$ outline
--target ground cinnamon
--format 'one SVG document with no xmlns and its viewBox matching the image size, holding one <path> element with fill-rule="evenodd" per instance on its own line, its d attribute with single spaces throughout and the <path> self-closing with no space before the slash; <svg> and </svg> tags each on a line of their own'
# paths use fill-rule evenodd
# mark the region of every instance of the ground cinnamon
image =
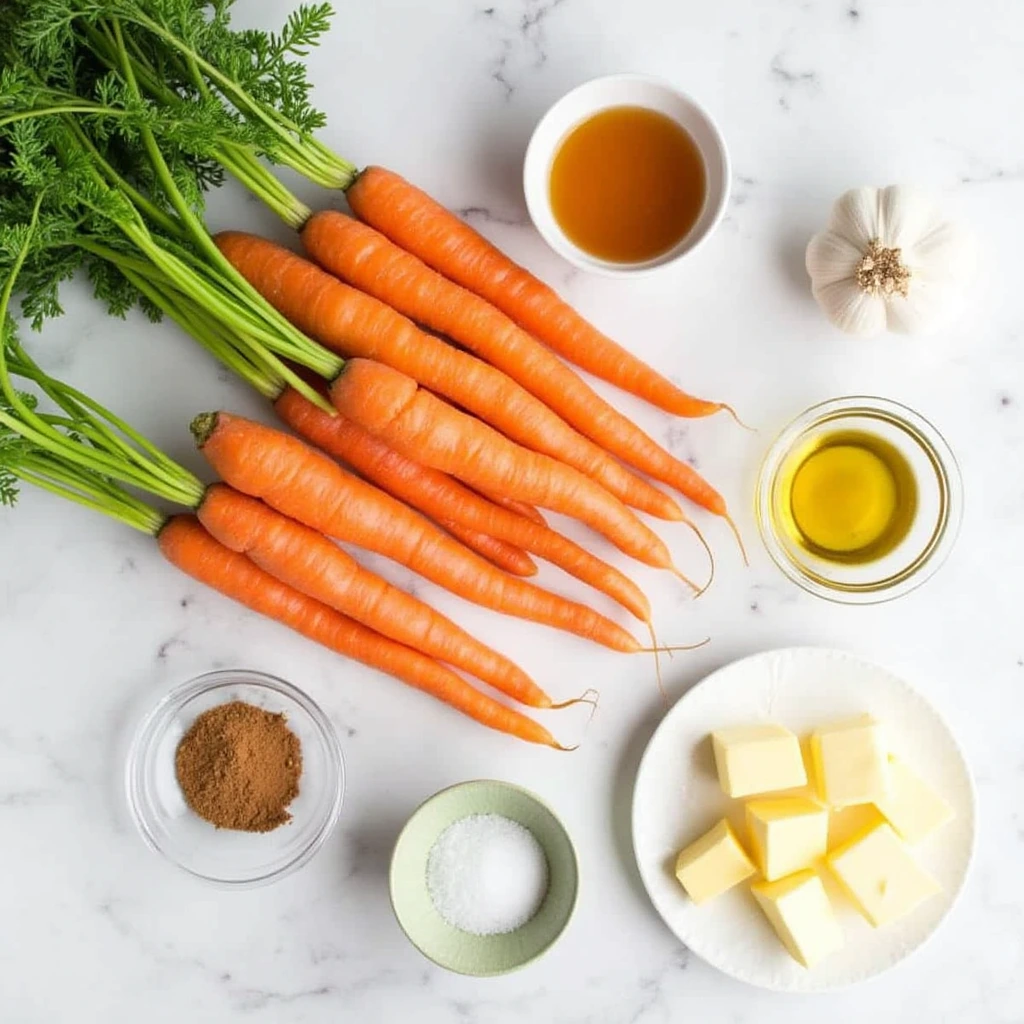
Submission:
<svg viewBox="0 0 1024 1024">
<path fill-rule="evenodd" d="M 241 701 L 232 701 L 212 708 L 199 715 L 178 745 L 175 760 L 177 778 L 189 806 L 200 816 L 219 828 L 256 832 L 272 831 L 292 818 L 287 807 L 297 795 L 302 766 L 301 744 L 287 725 L 285 715 L 271 712 Z"/>
</svg>

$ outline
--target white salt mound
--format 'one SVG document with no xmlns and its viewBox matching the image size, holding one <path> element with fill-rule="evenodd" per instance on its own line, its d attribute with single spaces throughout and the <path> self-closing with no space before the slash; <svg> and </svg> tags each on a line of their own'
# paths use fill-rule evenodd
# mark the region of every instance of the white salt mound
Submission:
<svg viewBox="0 0 1024 1024">
<path fill-rule="evenodd" d="M 456 821 L 441 833 L 429 853 L 427 865 L 427 887 L 435 908 L 448 923 L 459 930 L 480 936 L 504 934 L 520 928 L 537 913 L 548 891 L 548 865 L 544 851 L 530 830 L 516 822 L 498 814 L 475 814 Z"/>
</svg>

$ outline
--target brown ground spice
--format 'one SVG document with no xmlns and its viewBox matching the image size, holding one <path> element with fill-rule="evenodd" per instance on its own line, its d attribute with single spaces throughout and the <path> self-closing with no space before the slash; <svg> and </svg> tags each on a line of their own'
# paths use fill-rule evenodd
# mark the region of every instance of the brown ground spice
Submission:
<svg viewBox="0 0 1024 1024">
<path fill-rule="evenodd" d="M 285 714 L 273 713 L 241 701 L 233 701 L 211 708 L 198 717 L 178 745 L 175 760 L 177 778 L 189 806 L 200 816 L 219 828 L 256 832 L 269 832 L 292 819 L 286 808 L 297 795 L 302 766 L 301 744 L 294 733 L 287 727 Z"/>
</svg>

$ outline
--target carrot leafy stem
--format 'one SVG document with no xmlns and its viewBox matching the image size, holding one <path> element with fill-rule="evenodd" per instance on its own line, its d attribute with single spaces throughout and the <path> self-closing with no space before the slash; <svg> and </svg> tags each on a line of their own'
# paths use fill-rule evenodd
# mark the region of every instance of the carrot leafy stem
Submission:
<svg viewBox="0 0 1024 1024">
<path fill-rule="evenodd" d="M 166 455 L 131 426 L 91 398 L 43 371 L 23 349 L 9 306 L 18 275 L 31 252 L 44 196 L 39 194 L 29 223 L 8 231 L 6 243 L 15 247 L 13 261 L 0 289 L 0 504 L 14 504 L 20 479 L 118 519 L 145 532 L 156 533 L 164 517 L 129 491 L 129 486 L 165 500 L 193 507 L 202 499 L 203 485 L 193 474 Z M 58 413 L 43 411 L 38 395 L 15 386 L 15 378 L 33 385 Z"/>
</svg>

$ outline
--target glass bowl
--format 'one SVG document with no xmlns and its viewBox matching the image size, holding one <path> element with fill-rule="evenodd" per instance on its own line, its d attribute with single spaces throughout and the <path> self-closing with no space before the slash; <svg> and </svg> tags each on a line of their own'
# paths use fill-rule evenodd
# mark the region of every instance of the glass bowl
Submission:
<svg viewBox="0 0 1024 1024">
<path fill-rule="evenodd" d="M 880 603 L 904 595 L 927 581 L 944 562 L 958 535 L 963 509 L 963 489 L 960 471 L 951 449 L 937 429 L 923 417 L 899 403 L 876 397 L 854 396 L 834 399 L 809 408 L 788 425 L 771 445 L 762 463 L 756 490 L 756 513 L 760 535 L 771 557 L 788 578 L 812 594 L 836 602 L 851 604 Z M 786 516 L 784 483 L 795 461 L 822 432 L 862 431 L 874 434 L 893 446 L 911 468 L 917 486 L 917 508 L 911 528 L 894 549 L 873 561 L 841 564 L 816 555 L 801 546 L 778 525 Z"/>
<path fill-rule="evenodd" d="M 322 710 L 302 691 L 281 679 L 245 669 L 209 672 L 179 686 L 162 699 L 138 726 L 127 760 L 125 779 L 128 805 L 138 829 L 148 845 L 192 875 L 221 887 L 250 888 L 276 881 L 307 863 L 322 845 L 338 820 L 344 792 L 344 765 L 337 734 Z M 197 716 L 214 706 L 238 699 L 274 713 L 285 713 L 288 725 L 301 742 L 303 765 L 298 795 L 288 808 L 293 820 L 269 832 L 255 833 L 218 829 L 194 813 L 187 805 L 176 778 L 174 762 L 178 744 Z"/>
</svg>

